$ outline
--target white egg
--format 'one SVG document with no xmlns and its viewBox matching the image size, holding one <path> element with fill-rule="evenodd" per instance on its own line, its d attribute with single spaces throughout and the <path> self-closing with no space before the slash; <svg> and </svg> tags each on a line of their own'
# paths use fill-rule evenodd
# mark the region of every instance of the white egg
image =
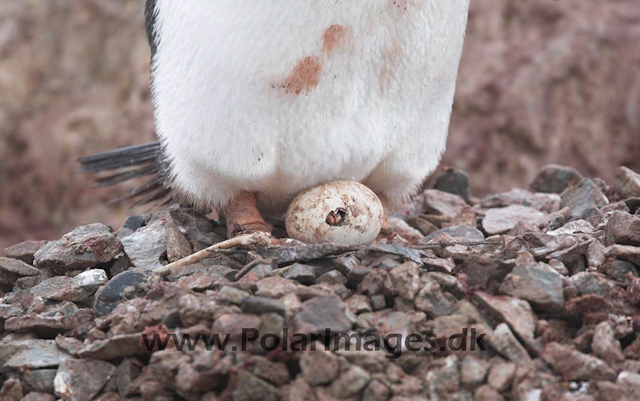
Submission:
<svg viewBox="0 0 640 401">
<path fill-rule="evenodd" d="M 286 228 L 289 237 L 307 243 L 332 243 L 349 246 L 368 244 L 374 240 L 380 232 L 383 223 L 384 213 L 383 207 L 379 199 L 374 192 L 364 185 L 353 181 L 334 181 L 314 187 L 304 191 L 296 196 L 289 206 L 286 219 Z"/>
</svg>

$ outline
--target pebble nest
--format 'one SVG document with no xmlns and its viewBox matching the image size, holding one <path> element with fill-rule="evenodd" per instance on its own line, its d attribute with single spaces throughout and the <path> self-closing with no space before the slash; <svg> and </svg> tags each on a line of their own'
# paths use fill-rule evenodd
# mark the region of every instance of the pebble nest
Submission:
<svg viewBox="0 0 640 401">
<path fill-rule="evenodd" d="M 367 246 L 348 247 L 338 244 L 309 245 L 294 241 L 268 248 L 218 250 L 201 262 L 176 268 L 164 278 L 153 271 L 226 239 L 224 225 L 179 207 L 128 218 L 117 231 L 99 223 L 78 227 L 57 241 L 29 241 L 7 248 L 0 260 L 0 400 L 439 400 L 638 400 L 640 391 L 640 175 L 621 166 L 613 183 L 586 177 L 574 169 L 553 165 L 543 168 L 528 189 L 516 189 L 478 199 L 469 193 L 469 176 L 461 170 L 447 170 L 411 204 L 390 219 L 390 226 L 425 237 L 420 245 L 412 246 L 400 236 L 387 236 Z M 354 339 L 372 334 L 432 333 L 438 347 L 432 352 L 404 352 L 392 359 L 387 352 L 349 349 L 335 337 L 347 333 Z M 283 333 L 313 335 L 331 329 L 332 335 L 318 337 L 330 350 L 308 351 L 251 346 L 245 351 L 232 350 L 246 327 L 258 329 L 261 336 L 282 339 Z M 145 348 L 142 334 L 159 338 L 199 334 L 229 334 L 231 343 L 223 350 Z M 449 338 L 465 329 L 484 335 L 486 349 L 462 350 L 444 346 Z M 282 222 L 274 221 L 275 236 L 284 236 Z"/>
</svg>

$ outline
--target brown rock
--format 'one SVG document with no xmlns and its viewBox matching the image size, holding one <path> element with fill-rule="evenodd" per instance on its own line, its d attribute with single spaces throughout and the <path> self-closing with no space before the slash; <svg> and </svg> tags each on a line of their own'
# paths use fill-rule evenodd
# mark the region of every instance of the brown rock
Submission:
<svg viewBox="0 0 640 401">
<path fill-rule="evenodd" d="M 28 264 L 33 264 L 34 260 L 34 255 L 41 247 L 47 243 L 47 241 L 37 241 L 29 240 L 14 245 L 4 249 L 4 252 L 7 257 L 20 260 Z"/>
<path fill-rule="evenodd" d="M 115 373 L 116 369 L 112 364 L 103 361 L 83 359 L 68 359 L 61 363 L 54 381 L 55 392 L 57 396 L 69 401 L 88 401 L 95 397 Z"/>
<path fill-rule="evenodd" d="M 339 366 L 339 358 L 331 352 L 324 349 L 324 343 L 315 343 L 316 351 L 308 350 L 302 353 L 299 361 L 302 372 L 307 382 L 313 386 L 328 384 L 334 380 L 338 374 Z"/>
<path fill-rule="evenodd" d="M 616 170 L 615 177 L 615 186 L 618 191 L 623 197 L 627 198 L 636 197 L 640 197 L 640 175 L 636 173 L 632 170 L 626 167 L 620 167 Z"/>
<path fill-rule="evenodd" d="M 617 377 L 615 371 L 603 361 L 593 356 L 582 353 L 569 346 L 562 345 L 557 343 L 549 343 L 544 348 L 542 354 L 542 358 L 559 374 L 566 380 L 579 380 L 583 381 L 596 380 L 613 380 Z"/>
<path fill-rule="evenodd" d="M 606 233 L 606 245 L 612 245 L 616 244 L 623 245 L 627 245 L 640 247 L 640 217 L 630 215 L 629 213 L 620 211 L 621 212 L 615 212 L 608 220 L 605 231 Z"/>
</svg>

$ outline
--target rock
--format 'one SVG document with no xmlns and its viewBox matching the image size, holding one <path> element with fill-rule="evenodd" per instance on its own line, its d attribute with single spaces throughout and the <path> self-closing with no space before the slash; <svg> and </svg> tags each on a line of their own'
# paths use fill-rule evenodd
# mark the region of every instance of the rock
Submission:
<svg viewBox="0 0 640 401">
<path fill-rule="evenodd" d="M 23 397 L 23 390 L 22 383 L 18 380 L 13 378 L 9 378 L 3 383 L 0 389 L 0 399 L 4 401 L 20 401 Z"/>
<path fill-rule="evenodd" d="M 482 292 L 478 292 L 474 295 L 474 299 L 479 302 L 481 306 L 487 309 L 496 315 L 496 316 L 509 325 L 516 335 L 531 349 L 536 349 L 536 344 L 534 337 L 534 333 L 536 325 L 536 318 L 530 306 L 526 301 L 516 298 L 500 296 L 495 296 Z"/>
<path fill-rule="evenodd" d="M 560 194 L 568 188 L 573 186 L 579 182 L 583 177 L 581 173 L 575 169 L 568 167 L 551 164 L 544 167 L 540 170 L 531 185 L 531 189 L 535 192 Z"/>
<path fill-rule="evenodd" d="M 303 333 L 321 333 L 328 329 L 335 333 L 345 332 L 351 329 L 352 324 L 345 314 L 345 304 L 336 296 L 330 294 L 325 296 L 317 296 L 303 303 L 298 313 L 295 317 L 295 324 L 296 332 Z"/>
<path fill-rule="evenodd" d="M 268 298 L 262 297 L 250 296 L 243 299 L 241 303 L 241 309 L 243 313 L 252 314 L 272 313 L 276 313 L 282 316 L 286 316 L 286 311 L 285 306 L 283 302 L 279 300 Z"/>
<path fill-rule="evenodd" d="M 620 343 L 615 337 L 614 331 L 611 325 L 607 320 L 597 325 L 594 334 L 591 347 L 595 356 L 600 358 L 605 361 L 610 362 L 620 362 L 625 360 Z"/>
<path fill-rule="evenodd" d="M 536 224 L 546 217 L 546 214 L 529 207 L 517 205 L 512 205 L 502 208 L 492 209 L 488 210 L 482 224 L 485 231 L 491 235 L 505 233 L 512 229 L 520 222 L 532 224 Z"/>
<path fill-rule="evenodd" d="M 93 308 L 98 316 L 103 316 L 114 310 L 118 304 L 124 300 L 131 299 L 135 297 L 143 296 L 150 289 L 152 285 L 159 281 L 158 277 L 150 272 L 133 270 L 128 270 L 115 276 L 102 288 L 96 293 Z"/>
<path fill-rule="evenodd" d="M 626 167 L 620 167 L 616 170 L 615 179 L 615 187 L 620 194 L 623 198 L 640 197 L 640 174 L 635 173 L 634 171 Z"/>
<path fill-rule="evenodd" d="M 48 268 L 59 274 L 72 270 L 82 270 L 95 267 L 100 264 L 109 262 L 123 250 L 122 245 L 111 232 L 110 228 L 102 224 L 92 224 L 79 227 L 63 236 L 60 240 L 48 242 L 41 247 L 34 255 L 35 265 L 39 268 Z"/>
<path fill-rule="evenodd" d="M 132 234 L 121 239 L 124 251 L 131 261 L 133 266 L 146 270 L 151 271 L 166 264 L 167 249 L 166 234 L 166 217 L 154 221 L 148 225 L 139 229 Z"/>
<path fill-rule="evenodd" d="M 425 211 L 426 213 L 442 215 L 452 218 L 458 216 L 463 209 L 468 206 L 464 199 L 459 196 L 438 190 L 434 189 L 428 189 L 423 192 L 424 203 Z"/>
<path fill-rule="evenodd" d="M 193 251 L 192 247 L 177 225 L 172 221 L 168 221 L 165 225 L 165 239 L 167 251 L 167 258 L 170 263 L 184 258 L 190 255 Z"/>
<path fill-rule="evenodd" d="M 296 263 L 291 265 L 288 270 L 284 277 L 288 279 L 293 280 L 305 285 L 311 285 L 315 282 L 316 276 L 313 267 L 305 264 Z"/>
<path fill-rule="evenodd" d="M 48 340 L 31 339 L 25 340 L 12 341 L 7 344 L 0 344 L 0 371 L 5 372 L 10 370 L 29 369 L 38 369 L 54 367 L 58 366 L 61 362 L 69 358 L 69 355 L 61 351 L 56 345 L 55 340 Z"/>
<path fill-rule="evenodd" d="M 459 391 L 460 383 L 459 362 L 457 356 L 451 355 L 440 361 L 442 366 L 433 368 L 427 373 L 427 384 L 431 398 L 435 398 L 440 399 L 440 397 Z"/>
<path fill-rule="evenodd" d="M 420 269 L 414 262 L 407 262 L 394 268 L 389 272 L 389 276 L 399 296 L 407 300 L 412 301 L 420 289 Z"/>
<path fill-rule="evenodd" d="M 27 387 L 37 392 L 53 394 L 54 392 L 54 387 L 53 382 L 58 369 L 36 369 L 34 370 L 25 370 L 20 376 L 21 381 Z"/>
<path fill-rule="evenodd" d="M 250 296 L 249 292 L 244 291 L 228 286 L 224 286 L 220 288 L 217 294 L 216 299 L 220 301 L 232 304 L 239 305 L 243 302 L 244 299 Z"/>
<path fill-rule="evenodd" d="M 506 361 L 497 361 L 492 365 L 488 375 L 487 382 L 492 388 L 500 392 L 506 391 L 510 387 L 512 383 L 516 373 L 517 365 L 514 363 Z"/>
<path fill-rule="evenodd" d="M 571 276 L 567 282 L 576 287 L 580 295 L 584 295 L 593 294 L 607 298 L 610 297 L 612 292 L 616 285 L 616 284 L 602 274 L 598 273 L 581 272 Z"/>
<path fill-rule="evenodd" d="M 231 396 L 232 401 L 252 401 L 256 400 L 271 401 L 276 401 L 279 399 L 277 389 L 273 386 L 265 381 L 250 374 L 244 371 L 240 370 L 237 375 L 237 382 Z"/>
<path fill-rule="evenodd" d="M 300 285 L 295 281 L 275 276 L 277 277 L 269 277 L 259 280 L 256 285 L 257 289 L 254 295 L 270 298 L 279 298 L 290 293 L 295 293 Z"/>
<path fill-rule="evenodd" d="M 70 302 L 65 301 L 55 304 L 46 305 L 44 310 L 34 313 L 21 313 L 17 316 L 11 317 L 6 320 L 4 324 L 5 331 L 14 332 L 22 332 L 31 331 L 43 336 L 48 336 L 74 329 L 77 326 L 91 321 L 93 317 L 92 313 L 87 309 L 80 310 L 76 305 Z"/>
<path fill-rule="evenodd" d="M 431 234 L 426 236 L 426 241 L 430 242 L 431 241 L 439 237 L 443 234 L 445 234 L 454 239 L 464 241 L 483 241 L 485 238 L 484 234 L 479 230 L 475 228 L 463 225 L 456 226 L 452 226 L 441 229 L 436 231 Z"/>
<path fill-rule="evenodd" d="M 544 348 L 541 356 L 552 368 L 566 380 L 577 380 L 581 381 L 600 380 L 608 380 L 613 381 L 616 377 L 616 372 L 603 361 L 593 356 L 581 353 L 569 346 L 563 345 L 556 343 L 549 343 Z"/>
<path fill-rule="evenodd" d="M 54 396 L 50 394 L 39 392 L 31 392 L 25 396 L 21 401 L 54 401 L 56 400 Z"/>
<path fill-rule="evenodd" d="M 604 252 L 606 257 L 620 259 L 632 263 L 636 266 L 640 266 L 640 247 L 629 246 L 619 245 L 612 245 L 614 246 L 607 247 Z"/>
<path fill-rule="evenodd" d="M 464 202 L 470 203 L 470 189 L 469 176 L 465 171 L 457 169 L 447 169 L 439 175 L 438 175 L 434 184 L 434 189 L 459 196 L 460 197 L 466 201 Z"/>
<path fill-rule="evenodd" d="M 486 377 L 490 366 L 488 362 L 471 356 L 466 356 L 463 360 L 461 364 L 460 374 L 461 382 L 468 387 L 474 388 L 484 383 Z"/>
<path fill-rule="evenodd" d="M 43 281 L 29 290 L 33 295 L 52 300 L 77 302 L 85 300 L 92 296 L 101 285 L 107 283 L 108 279 L 105 270 L 95 269 L 91 269 L 83 272 L 74 277 L 62 276 L 57 276 Z"/>
<path fill-rule="evenodd" d="M 500 286 L 501 293 L 528 301 L 537 309 L 544 312 L 557 312 L 561 310 L 564 303 L 563 286 L 563 281 L 562 276 L 548 265 L 542 263 L 534 265 L 520 265 L 515 267 L 507 276 Z"/>
<path fill-rule="evenodd" d="M 475 390 L 473 397 L 474 401 L 503 401 L 504 397 L 498 392 L 494 389 L 489 386 L 481 386 Z"/>
<path fill-rule="evenodd" d="M 97 360 L 75 359 L 67 359 L 60 364 L 54 382 L 55 394 L 63 399 L 73 401 L 89 401 L 95 397 L 114 374 L 116 369 L 112 364 L 102 361 Z"/>
<path fill-rule="evenodd" d="M 15 259 L 0 257 L 0 285 L 8 285 L 13 286 L 19 278 L 33 276 L 37 276 L 41 273 L 39 270 L 19 260 Z"/>
<path fill-rule="evenodd" d="M 17 259 L 31 265 L 34 261 L 35 253 L 44 245 L 49 241 L 37 241 L 29 240 L 14 245 L 4 249 L 4 253 L 8 258 Z"/>
<path fill-rule="evenodd" d="M 331 384 L 330 391 L 333 396 L 339 399 L 346 399 L 358 395 L 369 383 L 371 379 L 369 373 L 360 367 L 353 365 L 344 372 L 342 372 L 338 378 Z"/>
<path fill-rule="evenodd" d="M 378 294 L 380 295 L 375 295 L 371 297 L 371 302 L 372 308 L 374 311 L 378 311 L 386 308 L 387 306 L 386 300 L 384 296 L 385 295 Z"/>
<path fill-rule="evenodd" d="M 338 357 L 331 352 L 324 349 L 324 343 L 317 343 L 310 346 L 315 346 L 315 351 L 312 349 L 301 353 L 299 362 L 302 372 L 305 377 L 307 382 L 313 386 L 329 384 L 335 379 L 338 374 L 340 364 Z"/>
<path fill-rule="evenodd" d="M 427 313 L 432 318 L 449 315 L 454 312 L 457 300 L 453 295 L 443 292 L 439 284 L 431 279 L 425 279 L 423 287 L 415 298 L 415 307 L 420 311 Z"/>
<path fill-rule="evenodd" d="M 560 208 L 561 197 L 557 194 L 535 193 L 518 189 L 514 189 L 510 191 L 488 196 L 481 201 L 480 206 L 485 209 L 500 208 L 506 207 L 512 205 L 519 205 L 533 208 L 542 212 L 549 213 L 557 212 Z"/>
<path fill-rule="evenodd" d="M 384 384 L 380 381 L 376 380 L 372 380 L 369 384 L 364 391 L 361 399 L 369 401 L 388 401 L 391 397 L 391 390 Z"/>
<path fill-rule="evenodd" d="M 316 279 L 316 284 L 339 285 L 345 285 L 347 282 L 347 278 L 343 274 L 336 270 L 333 270 L 323 274 Z"/>
<path fill-rule="evenodd" d="M 95 341 L 86 345 L 77 352 L 77 356 L 83 358 L 101 359 L 110 360 L 139 355 L 145 355 L 147 352 L 142 343 L 140 333 L 134 334 L 117 334 L 103 340 Z"/>
<path fill-rule="evenodd" d="M 614 213 L 609 219 L 605 228 L 606 238 L 605 236 L 606 245 L 615 245 L 613 244 L 626 245 L 640 247 L 640 217 L 634 216 L 626 212 L 619 211 Z"/>
<path fill-rule="evenodd" d="M 617 260 L 613 262 L 610 268 L 608 268 L 606 273 L 615 280 L 621 281 L 625 280 L 628 274 L 638 277 L 640 277 L 636 268 L 633 264 L 622 260 Z"/>
<path fill-rule="evenodd" d="M 568 207 L 570 215 L 573 217 L 579 217 L 581 216 L 590 209 L 606 206 L 609 202 L 607 198 L 602 192 L 600 188 L 591 180 L 587 178 L 584 178 L 575 186 L 569 188 L 562 193 L 561 207 Z"/>
<path fill-rule="evenodd" d="M 492 334 L 488 337 L 488 341 L 491 347 L 501 355 L 513 362 L 520 367 L 529 368 L 532 366 L 533 362 L 527 351 L 525 349 L 516 338 L 507 324 L 501 322 L 495 329 Z"/>
</svg>

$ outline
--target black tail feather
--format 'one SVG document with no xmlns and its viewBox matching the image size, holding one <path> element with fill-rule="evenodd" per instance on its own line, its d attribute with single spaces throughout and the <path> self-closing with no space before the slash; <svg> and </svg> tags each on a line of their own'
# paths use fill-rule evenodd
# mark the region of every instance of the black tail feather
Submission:
<svg viewBox="0 0 640 401">
<path fill-rule="evenodd" d="M 111 200 L 109 204 L 117 203 L 128 200 L 134 200 L 133 206 L 137 206 L 161 201 L 160 205 L 165 205 L 174 202 L 168 179 L 168 165 L 160 142 L 153 142 L 109 151 L 85 157 L 79 159 L 79 170 L 84 173 L 96 174 L 101 173 L 109 173 L 108 175 L 96 178 L 94 187 L 105 187 L 114 185 L 140 177 L 151 176 L 145 183 L 126 194 Z"/>
</svg>

